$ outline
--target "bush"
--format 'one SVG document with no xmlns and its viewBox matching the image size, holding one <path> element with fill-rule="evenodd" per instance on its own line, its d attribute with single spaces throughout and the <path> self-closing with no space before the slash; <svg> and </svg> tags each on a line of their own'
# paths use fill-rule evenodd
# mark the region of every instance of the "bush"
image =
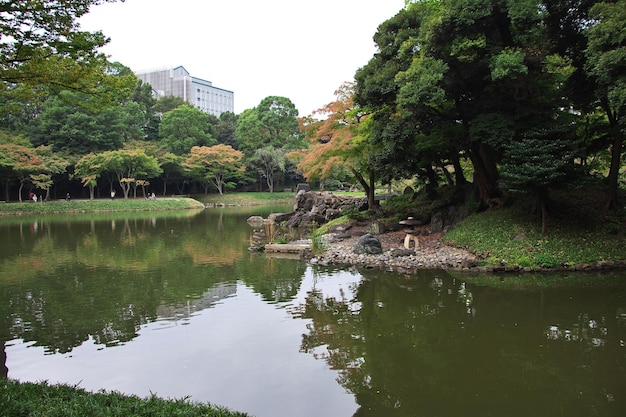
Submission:
<svg viewBox="0 0 626 417">
<path fill-rule="evenodd" d="M 369 217 L 369 213 L 365 211 L 361 211 L 355 206 L 350 206 L 348 207 L 347 207 L 342 210 L 342 214 L 348 218 L 348 219 L 358 221 L 367 220 Z"/>
<path fill-rule="evenodd" d="M 558 266 L 558 262 L 550 255 L 545 253 L 541 253 L 543 254 L 540 254 L 535 257 L 535 261 L 538 266 L 542 268 L 552 268 Z"/>
</svg>

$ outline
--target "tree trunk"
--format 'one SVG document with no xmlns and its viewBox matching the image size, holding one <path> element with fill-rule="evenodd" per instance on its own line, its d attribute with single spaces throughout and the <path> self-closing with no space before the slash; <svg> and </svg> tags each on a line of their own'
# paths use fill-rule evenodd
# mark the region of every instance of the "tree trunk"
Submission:
<svg viewBox="0 0 626 417">
<path fill-rule="evenodd" d="M 469 154 L 474 170 L 474 181 L 475 185 L 478 189 L 481 200 L 485 205 L 490 198 L 499 197 L 499 191 L 497 185 L 497 169 L 492 159 L 489 155 L 490 152 L 486 149 L 480 149 L 486 147 L 483 145 L 474 143 L 471 147 Z"/>
<path fill-rule="evenodd" d="M 165 174 L 163 178 L 163 197 L 165 197 L 167 193 L 167 183 L 169 176 L 168 174 Z"/>
<path fill-rule="evenodd" d="M 605 209 L 615 209 L 618 205 L 617 193 L 619 186 L 618 179 L 621 166 L 621 157 L 623 146 L 624 136 L 623 132 L 615 118 L 611 116 L 611 112 L 607 111 L 609 118 L 609 122 L 612 128 L 613 134 L 613 141 L 611 149 L 611 159 L 610 168 L 608 176 L 609 187 L 607 193 L 607 200 L 605 204 Z"/>
<path fill-rule="evenodd" d="M 20 181 L 20 185 L 18 189 L 18 200 L 21 204 L 23 202 L 22 197 L 23 183 L 24 182 Z"/>
<path fill-rule="evenodd" d="M 268 172 L 267 175 L 267 183 L 269 190 L 270 193 L 273 193 L 274 189 L 273 173 Z"/>
<path fill-rule="evenodd" d="M 350 169 L 355 178 L 361 185 L 363 187 L 367 197 L 368 204 L 368 208 L 373 209 L 377 204 L 375 198 L 375 178 L 373 170 L 370 168 L 368 168 L 369 182 L 365 180 L 361 173 L 350 167 Z"/>
<path fill-rule="evenodd" d="M 10 180 L 7 178 L 5 185 L 5 201 L 8 202 L 10 201 Z"/>
<path fill-rule="evenodd" d="M 456 185 L 463 185 L 467 183 L 467 181 L 464 175 L 460 162 L 458 155 L 455 155 L 452 159 L 451 161 L 453 165 L 454 169 L 455 179 Z"/>
</svg>

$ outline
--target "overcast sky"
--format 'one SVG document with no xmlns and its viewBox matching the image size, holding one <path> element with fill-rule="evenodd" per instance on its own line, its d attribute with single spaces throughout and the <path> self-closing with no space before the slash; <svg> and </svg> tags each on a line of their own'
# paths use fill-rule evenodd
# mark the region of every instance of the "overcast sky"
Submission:
<svg viewBox="0 0 626 417">
<path fill-rule="evenodd" d="M 114 61 L 118 61 L 135 71 L 183 65 L 193 76 L 211 81 L 213 86 L 235 92 L 235 114 L 256 106 L 267 96 L 284 96 L 292 100 L 302 117 L 334 100 L 335 90 L 345 81 L 353 81 L 356 70 L 366 64 L 375 52 L 373 37 L 379 24 L 396 14 L 404 5 L 404 0 L 233 0 L 128 0 L 94 7 L 80 21 L 82 29 L 92 31 L 100 30 L 112 40 L 103 50 Z"/>
</svg>

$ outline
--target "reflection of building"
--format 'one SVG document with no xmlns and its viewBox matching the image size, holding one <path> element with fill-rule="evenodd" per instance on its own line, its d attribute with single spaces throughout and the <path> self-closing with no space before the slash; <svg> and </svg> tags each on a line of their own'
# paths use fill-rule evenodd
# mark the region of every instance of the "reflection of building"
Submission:
<svg viewBox="0 0 626 417">
<path fill-rule="evenodd" d="M 172 96 L 179 97 L 190 104 L 206 113 L 213 114 L 217 116 L 224 112 L 230 112 L 234 113 L 234 92 L 212 86 L 212 82 L 191 76 L 187 70 L 182 66 L 173 67 L 141 71 L 136 72 L 136 76 L 145 83 L 149 83 L 152 86 L 154 97 L 159 98 L 167 96 Z"/>
<path fill-rule="evenodd" d="M 186 304 L 170 305 L 163 305 L 158 307 L 156 311 L 158 319 L 175 321 L 184 318 L 190 317 L 195 313 L 214 306 L 218 301 L 232 296 L 236 294 L 236 283 L 221 283 L 212 288 L 208 289 L 200 298 L 188 300 Z"/>
</svg>

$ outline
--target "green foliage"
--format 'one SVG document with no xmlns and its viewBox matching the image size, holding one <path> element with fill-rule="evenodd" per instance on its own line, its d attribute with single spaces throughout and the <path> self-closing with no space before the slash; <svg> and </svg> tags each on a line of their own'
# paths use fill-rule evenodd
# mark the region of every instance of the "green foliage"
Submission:
<svg viewBox="0 0 626 417">
<path fill-rule="evenodd" d="M 315 226 L 312 234 L 313 237 L 320 237 L 328 233 L 331 228 L 335 226 L 345 224 L 350 222 L 350 218 L 345 214 L 324 224 L 319 227 Z"/>
<path fill-rule="evenodd" d="M 40 1 L 36 2 L 21 0 L 1 3 L 2 24 L 0 28 L 0 95 L 23 98 L 69 90 L 86 93 L 97 103 L 118 101 L 120 95 L 124 96 L 132 87 L 119 77 L 111 77 L 106 56 L 98 50 L 109 41 L 101 32 L 90 33 L 80 30 L 77 20 L 89 11 L 91 5 L 116 0 L 86 0 Z"/>
<path fill-rule="evenodd" d="M 277 172 L 281 173 L 285 171 L 286 158 L 281 150 L 268 146 L 267 146 L 256 150 L 252 156 L 248 161 L 248 165 L 257 170 L 266 180 L 270 193 L 274 191 L 274 177 Z"/>
<path fill-rule="evenodd" d="M 404 217 L 409 213 L 413 212 L 416 206 L 413 193 L 409 194 L 402 194 L 388 199 L 383 203 L 382 207 L 385 212 L 393 213 L 397 213 L 399 216 Z"/>
<path fill-rule="evenodd" d="M 553 268 L 559 265 L 558 263 L 552 255 L 548 253 L 540 253 L 535 256 L 535 261 L 538 266 L 542 268 Z"/>
<path fill-rule="evenodd" d="M 44 103 L 42 112 L 32 123 L 30 129 L 30 136 L 34 145 L 51 145 L 56 152 L 64 152 L 81 155 L 93 152 L 112 150 L 121 148 L 127 140 L 142 138 L 142 129 L 145 119 L 138 104 L 132 101 L 122 105 L 110 106 L 95 110 L 86 109 L 78 105 L 87 96 L 66 92 L 60 97 L 53 97 Z"/>
<path fill-rule="evenodd" d="M 528 267 L 554 268 L 563 265 L 577 265 L 592 264 L 605 260 L 623 260 L 626 252 L 626 241 L 622 238 L 608 233 L 608 229 L 617 227 L 624 231 L 626 226 L 623 217 L 619 217 L 619 227 L 607 217 L 592 223 L 587 222 L 584 215 L 577 214 L 567 207 L 577 208 L 587 203 L 568 201 L 566 207 L 560 207 L 561 213 L 552 215 L 551 226 L 547 234 L 542 234 L 540 227 L 532 216 L 519 211 L 521 207 L 510 207 L 491 210 L 471 216 L 461 222 L 451 231 L 442 238 L 444 242 L 466 249 L 477 255 L 483 264 Z"/>
<path fill-rule="evenodd" d="M 528 67 L 524 64 L 525 54 L 520 48 L 506 48 L 497 55 L 492 58 L 491 69 L 491 73 L 492 79 L 496 80 L 508 77 L 516 78 L 519 75 L 528 73 Z"/>
<path fill-rule="evenodd" d="M 285 97 L 271 96 L 262 100 L 256 108 L 246 110 L 239 116 L 235 133 L 238 145 L 238 149 L 242 151 L 246 157 L 250 157 L 258 149 L 269 146 L 286 151 L 300 149 L 305 147 L 297 120 L 298 112 L 291 100 Z"/>
<path fill-rule="evenodd" d="M 169 111 L 162 116 L 162 120 L 159 126 L 159 134 L 161 138 L 161 143 L 164 149 L 177 155 L 188 154 L 193 146 L 213 146 L 217 143 L 212 134 L 212 126 L 209 122 L 208 115 L 204 113 L 200 110 L 187 104 L 184 104 Z"/>
<path fill-rule="evenodd" d="M 370 216 L 368 212 L 359 210 L 356 206 L 348 206 L 342 210 L 342 214 L 351 220 L 362 221 L 362 220 L 366 220 L 371 217 Z"/>
<path fill-rule="evenodd" d="M 43 409 L 47 417 L 88 416 L 99 416 L 120 417 L 132 416 L 139 417 L 168 417 L 172 416 L 187 417 L 197 416 L 212 417 L 246 417 L 244 413 L 232 412 L 225 408 L 209 404 L 193 403 L 187 399 L 161 399 L 154 395 L 144 398 L 112 392 L 105 392 L 91 393 L 79 388 L 66 385 L 50 385 L 46 382 L 35 384 L 4 379 L 0 379 L 0 389 L 3 407 L 2 415 L 15 417 L 40 415 Z"/>
</svg>

